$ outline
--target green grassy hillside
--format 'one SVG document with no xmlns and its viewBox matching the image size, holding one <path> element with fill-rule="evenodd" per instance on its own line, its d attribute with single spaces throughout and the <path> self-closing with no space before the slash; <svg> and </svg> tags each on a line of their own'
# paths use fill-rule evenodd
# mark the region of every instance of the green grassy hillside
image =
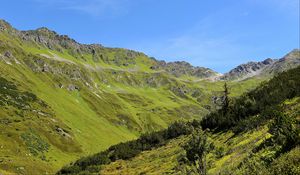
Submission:
<svg viewBox="0 0 300 175">
<path fill-rule="evenodd" d="M 106 149 L 115 144 L 138 138 L 141 134 L 157 131 L 166 128 L 177 120 L 188 121 L 201 118 L 218 109 L 223 88 L 224 81 L 214 81 L 219 74 L 207 68 L 194 67 L 185 62 L 178 62 L 168 63 L 154 59 L 142 53 L 122 48 L 109 48 L 96 44 L 81 44 L 65 35 L 60 35 L 46 28 L 40 28 L 36 30 L 22 31 L 15 29 L 7 22 L 0 20 L 0 156 L 0 173 L 9 174 L 52 174 L 70 162 L 84 156 L 90 155 Z M 249 78 L 242 81 L 228 81 L 232 98 L 256 87 L 259 83 L 268 79 L 262 76 Z"/>
<path fill-rule="evenodd" d="M 57 174 L 174 174 L 267 174 L 300 174 L 299 167 L 300 114 L 300 91 L 299 87 L 300 67 L 279 74 L 261 85 L 237 98 L 230 98 L 230 105 L 223 104 L 222 108 L 214 112 L 209 114 L 202 121 L 196 120 L 185 123 L 176 123 L 172 124 L 165 130 L 144 135 L 136 140 L 115 145 L 104 151 L 91 156 L 82 158 L 60 170 Z"/>
<path fill-rule="evenodd" d="M 143 133 L 161 130 L 177 120 L 190 120 L 196 118 L 200 118 L 216 108 L 216 104 L 212 101 L 212 97 L 217 97 L 221 94 L 223 82 L 214 82 L 203 79 L 207 77 L 216 75 L 212 70 L 201 68 L 195 68 L 185 63 L 178 63 L 166 64 L 149 57 L 142 53 L 124 49 L 114 48 L 107 48 L 100 45 L 88 45 L 80 44 L 66 36 L 58 34 L 45 28 L 29 31 L 18 31 L 4 21 L 0 19 L 0 90 L 0 173 L 35 174 L 42 174 L 53 173 L 69 162 L 84 156 L 98 152 L 120 142 L 134 139 Z M 238 96 L 243 92 L 253 88 L 265 78 L 253 78 L 238 83 L 229 81 L 233 96 Z"/>
<path fill-rule="evenodd" d="M 209 138 L 210 142 L 215 148 L 207 154 L 206 163 L 207 161 L 207 174 L 298 174 L 300 165 L 299 162 L 299 157 L 300 149 L 299 145 L 289 151 L 279 155 L 278 157 L 274 158 L 274 156 L 276 149 L 269 147 L 256 151 L 254 150 L 261 146 L 266 140 L 273 135 L 268 132 L 269 122 L 252 130 L 236 134 L 232 131 L 226 132 L 209 133 Z M 185 163 L 185 151 L 183 147 L 190 138 L 190 136 L 183 136 L 172 140 L 164 146 L 152 149 L 152 150 L 143 152 L 137 156 L 129 160 L 120 160 L 101 167 L 100 174 L 129 174 L 127 175 L 141 174 L 195 174 L 195 168 Z M 296 118 L 300 121 L 300 99 L 298 97 L 291 100 L 284 101 L 284 105 L 287 113 Z M 272 163 L 267 163 L 270 159 Z"/>
</svg>

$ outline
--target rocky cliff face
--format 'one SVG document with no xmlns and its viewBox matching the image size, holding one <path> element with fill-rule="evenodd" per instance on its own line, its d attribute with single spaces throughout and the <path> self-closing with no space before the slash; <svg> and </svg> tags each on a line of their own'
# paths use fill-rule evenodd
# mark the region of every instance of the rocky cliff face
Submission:
<svg viewBox="0 0 300 175">
<path fill-rule="evenodd" d="M 295 49 L 289 53 L 282 58 L 280 59 L 273 59 L 269 58 L 263 61 L 259 62 L 249 62 L 246 64 L 242 64 L 233 69 L 227 73 L 222 77 L 221 76 L 221 80 L 244 80 L 244 79 L 256 76 L 270 76 L 292 68 L 294 68 L 300 65 L 300 51 L 299 49 Z"/>
<path fill-rule="evenodd" d="M 175 76 L 175 77 L 179 77 L 184 75 L 187 76 L 193 76 L 199 78 L 208 78 L 217 75 L 218 73 L 208 68 L 200 67 L 195 67 L 193 66 L 189 63 L 184 61 L 168 62 L 168 63 L 164 61 L 159 61 L 156 66 L 152 66 L 151 69 L 156 70 L 163 70 Z"/>
<path fill-rule="evenodd" d="M 228 80 L 240 79 L 243 79 L 254 76 L 259 75 L 262 71 L 263 69 L 277 61 L 270 58 L 267 59 L 261 62 L 249 62 L 245 64 L 242 64 L 233 69 L 224 75 L 225 76 L 221 78 L 223 79 Z"/>
<path fill-rule="evenodd" d="M 289 53 L 269 66 L 265 69 L 264 73 L 265 75 L 277 73 L 288 70 L 289 69 L 294 68 L 300 65 L 300 50 L 298 49 L 294 49 Z"/>
</svg>

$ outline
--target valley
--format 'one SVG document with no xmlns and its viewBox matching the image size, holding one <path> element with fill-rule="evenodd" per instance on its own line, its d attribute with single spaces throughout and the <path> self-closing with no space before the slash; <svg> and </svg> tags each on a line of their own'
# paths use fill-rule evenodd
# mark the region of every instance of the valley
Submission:
<svg viewBox="0 0 300 175">
<path fill-rule="evenodd" d="M 0 20 L 0 148 L 0 174 L 54 174 L 64 166 L 81 158 L 106 150 L 111 146 L 119 143 L 137 139 L 143 134 L 160 131 L 167 128 L 176 121 L 188 122 L 195 119 L 200 120 L 215 111 L 220 109 L 224 83 L 227 82 L 230 89 L 230 97 L 235 98 L 254 89 L 261 83 L 267 81 L 279 73 L 295 68 L 300 65 L 300 52 L 297 48 L 281 58 L 243 64 L 223 75 L 208 68 L 195 67 L 186 62 L 170 62 L 160 61 L 141 52 L 120 48 L 110 48 L 97 44 L 81 44 L 65 35 L 61 35 L 46 28 L 27 31 L 17 30 L 4 20 Z M 162 148 L 156 148 L 143 153 L 132 159 L 129 166 L 124 160 L 117 161 L 105 166 L 101 172 L 108 174 L 121 167 L 120 171 L 143 173 L 140 163 L 146 159 L 145 166 L 150 157 L 159 162 L 175 160 L 175 155 L 181 154 L 182 150 L 178 144 L 187 140 L 187 135 L 176 138 Z M 231 146 L 239 150 L 251 148 L 244 148 L 245 143 L 250 142 L 254 145 L 259 143 L 268 136 L 266 126 L 261 126 L 258 130 L 238 136 Z M 216 145 L 229 146 L 221 139 L 230 138 L 232 133 L 214 134 L 210 137 L 215 138 Z M 208 171 L 215 172 L 220 171 L 222 165 L 233 156 L 229 152 L 228 157 L 224 157 L 215 164 L 215 168 Z M 166 159 L 153 156 L 161 149 L 168 150 L 163 155 Z M 165 172 L 171 171 L 177 165 L 166 162 Z M 154 167 L 146 172 L 163 173 L 154 171 Z"/>
</svg>

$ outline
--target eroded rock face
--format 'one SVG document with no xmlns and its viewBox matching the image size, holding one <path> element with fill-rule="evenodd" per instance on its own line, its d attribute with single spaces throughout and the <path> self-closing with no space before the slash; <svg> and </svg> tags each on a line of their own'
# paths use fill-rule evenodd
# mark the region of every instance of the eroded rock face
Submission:
<svg viewBox="0 0 300 175">
<path fill-rule="evenodd" d="M 189 62 L 181 61 L 171 62 L 167 63 L 164 61 L 158 61 L 156 65 L 151 66 L 150 69 L 155 70 L 163 70 L 177 77 L 184 76 L 184 75 L 193 76 L 200 78 L 206 78 L 211 77 L 217 75 L 217 72 L 214 71 L 210 69 L 202 67 L 195 67 L 188 63 Z"/>
<path fill-rule="evenodd" d="M 80 87 L 76 85 L 72 84 L 69 84 L 67 88 L 70 92 L 71 91 L 80 90 Z"/>
<path fill-rule="evenodd" d="M 70 38 L 66 35 L 60 35 L 55 32 L 48 29 L 48 28 L 43 27 L 36 30 L 24 31 L 21 32 L 21 38 L 26 41 L 32 41 L 44 46 L 52 50 L 62 51 L 62 49 L 67 49 L 71 51 L 70 54 L 74 54 L 91 53 L 95 53 L 95 50 L 100 49 L 104 47 L 98 44 L 93 44 L 89 45 L 81 44 Z"/>
<path fill-rule="evenodd" d="M 72 136 L 65 130 L 62 128 L 58 127 L 55 129 L 57 133 L 64 137 L 71 138 L 72 140 Z"/>
<path fill-rule="evenodd" d="M 0 52 L 0 61 L 6 62 L 5 63 L 10 65 L 15 64 L 20 64 L 20 63 L 13 55 L 10 51 L 5 51 L 2 55 Z"/>
<path fill-rule="evenodd" d="M 1 20 L 0 18 L 0 31 L 8 31 L 13 29 L 13 28 L 9 23 L 4 20 Z"/>
<path fill-rule="evenodd" d="M 242 64 L 233 69 L 224 75 L 225 76 L 221 78 L 227 80 L 240 79 L 238 78 L 242 79 L 246 77 L 251 77 L 260 74 L 260 73 L 262 70 L 270 65 L 271 65 L 277 60 L 274 60 L 270 58 L 260 62 L 249 62 L 245 64 Z"/>
<path fill-rule="evenodd" d="M 263 61 L 259 62 L 250 62 L 246 64 L 242 64 L 233 69 L 224 75 L 221 79 L 226 80 L 243 80 L 243 79 L 255 76 L 269 76 L 289 69 L 297 67 L 300 63 L 300 50 L 298 49 L 294 49 L 294 50 L 287 54 L 287 55 L 280 59 L 273 59 L 269 58 Z"/>
</svg>

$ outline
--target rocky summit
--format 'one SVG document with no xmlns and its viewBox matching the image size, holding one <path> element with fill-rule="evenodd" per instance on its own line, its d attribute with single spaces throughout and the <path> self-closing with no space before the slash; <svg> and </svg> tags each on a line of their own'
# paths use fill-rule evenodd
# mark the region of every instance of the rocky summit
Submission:
<svg viewBox="0 0 300 175">
<path fill-rule="evenodd" d="M 300 51 L 299 49 L 295 49 L 283 57 L 279 59 L 273 59 L 269 58 L 263 61 L 259 62 L 249 62 L 245 64 L 242 64 L 233 69 L 224 75 L 221 79 L 226 80 L 242 80 L 250 77 L 259 76 L 268 76 L 276 74 L 289 69 L 297 67 L 300 63 Z"/>
</svg>

